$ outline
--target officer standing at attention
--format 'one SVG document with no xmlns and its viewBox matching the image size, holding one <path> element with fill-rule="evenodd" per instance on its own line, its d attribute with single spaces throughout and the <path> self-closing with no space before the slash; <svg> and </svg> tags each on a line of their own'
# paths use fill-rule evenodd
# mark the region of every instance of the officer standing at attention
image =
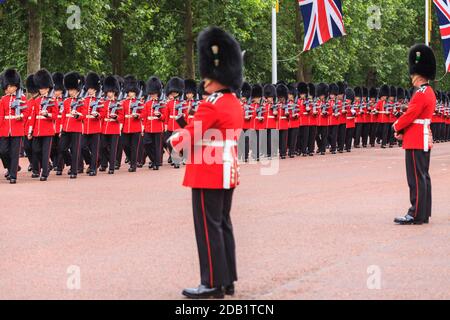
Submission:
<svg viewBox="0 0 450 320">
<path fill-rule="evenodd" d="M 411 206 L 406 216 L 396 218 L 393 222 L 403 225 L 428 223 L 431 215 L 432 196 L 431 193 L 431 181 L 429 173 L 430 155 L 433 140 L 430 128 L 430 125 L 436 103 L 436 97 L 433 89 L 429 84 L 429 80 L 434 80 L 436 73 L 436 61 L 435 56 L 431 48 L 422 44 L 418 44 L 411 48 L 409 54 L 409 71 L 412 81 L 412 83 L 416 90 L 409 104 L 408 109 L 394 124 L 395 138 L 403 141 L 403 147 L 406 151 L 406 166 L 407 178 L 410 191 L 410 196 Z"/>
<path fill-rule="evenodd" d="M 243 60 L 240 45 L 231 35 L 216 27 L 211 27 L 203 31 L 198 37 L 198 51 L 200 75 L 205 81 L 204 88 L 211 95 L 205 102 L 201 103 L 192 122 L 183 129 L 178 130 L 169 138 L 169 142 L 177 153 L 183 148 L 190 148 L 183 185 L 192 188 L 192 196 L 195 230 L 201 270 L 201 283 L 199 287 L 183 290 L 182 294 L 189 298 L 223 298 L 225 294 L 234 295 L 234 283 L 237 279 L 235 245 L 230 213 L 234 189 L 239 183 L 239 173 L 237 143 L 243 127 L 243 112 L 240 102 L 233 92 L 241 87 L 243 80 Z M 215 157 L 213 164 L 209 163 L 211 159 L 204 159 L 205 151 L 209 154 L 221 155 L 219 158 Z M 194 127 L 201 125 L 202 138 L 198 132 L 194 135 Z M 207 139 L 208 132 L 214 131 L 215 140 Z M 184 118 L 180 117 L 180 126 Z"/>
</svg>

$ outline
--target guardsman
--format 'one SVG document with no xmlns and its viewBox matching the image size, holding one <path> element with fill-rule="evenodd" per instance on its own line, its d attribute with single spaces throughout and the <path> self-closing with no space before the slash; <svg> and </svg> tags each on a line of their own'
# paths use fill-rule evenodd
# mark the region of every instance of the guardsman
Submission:
<svg viewBox="0 0 450 320">
<path fill-rule="evenodd" d="M 87 173 L 90 176 L 97 176 L 97 168 L 99 159 L 100 137 L 102 130 L 102 126 L 105 110 L 102 99 L 101 82 L 99 75 L 93 72 L 89 72 L 86 77 L 85 89 L 87 93 L 87 96 L 84 100 L 84 106 L 86 113 L 83 122 L 83 127 L 81 147 L 86 154 L 84 158 L 90 160 L 89 167 Z"/>
<path fill-rule="evenodd" d="M 207 101 L 200 106 L 193 121 L 201 122 L 203 132 L 209 129 L 222 132 L 223 138 L 194 140 L 194 128 L 193 124 L 188 125 L 182 133 L 173 137 L 171 142 L 177 150 L 180 141 L 190 140 L 189 146 L 192 151 L 190 154 L 195 157 L 194 152 L 202 159 L 205 149 L 220 156 L 215 164 L 197 163 L 187 163 L 184 185 L 192 188 L 193 207 L 196 236 L 200 260 L 201 274 L 201 285 L 197 288 L 183 290 L 183 295 L 189 298 L 223 298 L 225 294 L 234 295 L 234 282 L 237 281 L 235 244 L 230 214 L 232 200 L 234 189 L 239 183 L 239 169 L 237 155 L 237 143 L 243 124 L 242 108 L 238 100 L 232 91 L 240 88 L 242 81 L 242 68 L 243 64 L 242 53 L 239 45 L 233 37 L 221 30 L 213 27 L 207 29 L 200 34 L 198 42 L 200 73 L 205 82 L 205 90 L 212 94 Z"/>
<path fill-rule="evenodd" d="M 51 157 L 52 167 L 57 171 L 57 167 L 58 147 L 60 142 L 60 138 L 62 125 L 62 115 L 64 112 L 64 102 L 66 90 L 65 90 L 63 82 L 64 82 L 64 74 L 59 72 L 54 72 L 52 77 L 54 84 L 54 97 L 58 110 L 58 114 L 57 118 L 55 122 L 55 134 L 53 138 L 52 144 Z M 68 154 L 64 154 L 65 158 L 64 159 L 65 163 L 69 162 Z"/>
<path fill-rule="evenodd" d="M 289 117 L 289 122 L 288 141 L 289 157 L 294 158 L 297 154 L 297 142 L 299 138 L 300 116 L 300 107 L 298 101 L 297 85 L 294 82 L 288 85 L 289 94 L 288 92 Z"/>
<path fill-rule="evenodd" d="M 446 130 L 445 137 L 445 142 L 446 142 L 450 141 L 450 93 L 447 93 L 447 99 L 448 103 L 445 112 L 445 126 Z"/>
<path fill-rule="evenodd" d="M 346 152 L 351 152 L 352 144 L 353 136 L 354 138 L 355 122 L 356 110 L 354 102 L 355 102 L 355 93 L 353 89 L 347 88 L 345 92 L 345 103 L 344 107 L 346 111 L 346 129 L 345 148 Z"/>
<path fill-rule="evenodd" d="M 277 128 L 279 133 L 279 149 L 280 159 L 286 159 L 287 154 L 288 142 L 289 118 L 289 105 L 288 96 L 289 92 L 288 88 L 285 84 L 281 83 L 276 86 L 277 102 L 277 109 L 278 113 L 276 117 Z"/>
<path fill-rule="evenodd" d="M 277 149 L 278 145 L 272 142 L 272 140 L 277 141 L 273 137 L 275 133 L 274 132 L 277 128 L 277 123 L 276 119 L 278 115 L 278 106 L 276 102 L 276 88 L 273 84 L 268 84 L 264 86 L 264 108 L 266 112 L 264 129 L 266 130 L 266 152 L 265 154 L 270 161 L 274 152 L 276 155 L 276 150 L 273 150 L 272 146 Z"/>
<path fill-rule="evenodd" d="M 260 84 L 255 84 L 252 88 L 252 107 L 255 111 L 255 125 L 254 127 L 256 135 L 256 146 L 252 143 L 252 158 L 257 161 L 261 160 L 260 159 L 261 153 L 260 147 L 261 147 L 262 133 L 263 135 L 265 128 L 265 118 L 267 114 L 267 111 L 265 107 L 263 96 L 263 88 Z"/>
<path fill-rule="evenodd" d="M 386 148 L 388 141 L 389 126 L 390 118 L 390 103 L 387 98 L 390 96 L 390 88 L 387 84 L 380 87 L 379 96 L 379 100 L 377 105 L 379 126 L 380 127 L 379 132 L 381 132 L 381 147 Z"/>
<path fill-rule="evenodd" d="M 318 114 L 317 119 L 317 134 L 316 139 L 318 148 L 317 152 L 321 154 L 321 155 L 325 155 L 328 142 L 328 132 L 329 118 L 331 111 L 328 103 L 329 91 L 329 86 L 324 83 L 320 83 L 316 89 L 318 99 L 316 105 L 317 110 Z"/>
<path fill-rule="evenodd" d="M 241 96 L 240 100 L 243 111 L 244 118 L 243 131 L 242 137 L 244 139 L 242 144 L 240 140 L 240 146 L 239 151 L 240 155 L 240 159 L 244 159 L 245 163 L 249 161 L 250 144 L 250 140 L 251 134 L 255 127 L 255 108 L 252 102 L 252 88 L 250 84 L 246 82 L 244 82 L 241 89 Z"/>
<path fill-rule="evenodd" d="M 141 122 L 142 116 L 141 115 L 144 105 L 142 100 L 144 88 L 139 88 L 139 83 L 134 76 L 130 75 L 125 77 L 124 82 L 124 93 L 127 95 L 125 100 L 122 103 L 124 115 L 124 119 L 123 132 L 121 137 L 123 148 L 128 159 L 130 166 L 128 170 L 130 172 L 136 172 L 137 166 L 137 159 L 140 142 L 141 144 L 142 120 Z"/>
<path fill-rule="evenodd" d="M 50 172 L 49 167 L 50 155 L 53 138 L 55 134 L 55 124 L 58 114 L 58 107 L 53 95 L 53 91 L 54 83 L 51 75 L 46 69 L 40 69 L 34 76 L 34 83 L 38 86 L 40 96 L 35 101 L 31 114 L 31 118 L 28 124 L 28 138 L 33 139 L 32 144 L 32 157 L 33 161 L 32 168 L 33 171 L 32 178 L 36 178 L 40 177 L 40 181 L 47 181 Z"/>
<path fill-rule="evenodd" d="M 162 142 L 164 131 L 164 127 L 167 116 L 167 109 L 165 103 L 161 98 L 163 91 L 161 80 L 155 76 L 149 78 L 146 84 L 146 91 L 149 96 L 149 101 L 145 104 L 142 115 L 143 119 L 144 137 L 143 141 L 146 152 L 150 158 L 150 162 L 149 169 L 158 170 L 161 165 L 162 167 L 162 151 L 163 147 Z"/>
<path fill-rule="evenodd" d="M 395 116 L 395 110 L 398 104 L 397 101 L 397 88 L 394 86 L 390 86 L 390 92 L 389 101 L 390 105 L 389 112 L 389 117 L 388 136 L 389 148 L 393 148 L 393 147 L 395 143 L 394 132 L 392 128 L 393 123 L 397 120 Z"/>
<path fill-rule="evenodd" d="M 57 169 L 57 175 L 62 175 L 64 164 L 64 154 L 70 150 L 71 167 L 70 165 L 69 175 L 71 179 L 77 178 L 79 164 L 81 156 L 81 137 L 83 122 L 86 112 L 83 99 L 85 94 L 82 91 L 83 83 L 82 76 L 76 72 L 69 72 L 64 77 L 64 85 L 68 93 L 68 98 L 64 100 L 64 109 L 61 120 L 62 126 L 60 141 L 58 148 Z"/>
<path fill-rule="evenodd" d="M 316 96 L 316 87 L 313 83 L 309 83 L 308 86 L 309 98 L 308 96 L 309 104 L 306 109 L 308 110 L 309 122 L 308 145 L 308 156 L 314 156 L 315 146 L 316 143 L 317 129 L 319 110 L 318 108 L 319 100 Z"/>
<path fill-rule="evenodd" d="M 36 99 L 39 95 L 39 89 L 33 81 L 34 75 L 32 74 L 27 77 L 26 82 L 25 81 L 28 97 L 27 105 L 28 107 L 28 117 L 25 121 L 23 144 L 25 153 L 28 160 L 29 161 L 28 172 L 32 172 L 32 140 L 27 139 L 28 131 L 28 122 L 31 118 L 31 112 L 33 108 Z"/>
<path fill-rule="evenodd" d="M 166 88 L 166 94 L 168 101 L 166 105 L 167 110 L 167 114 L 166 123 L 167 129 L 165 137 L 170 137 L 176 130 L 181 129 L 176 119 L 184 118 L 185 120 L 188 116 L 188 112 L 187 108 L 182 100 L 183 93 L 185 88 L 184 80 L 178 77 L 172 77 L 168 82 Z M 180 168 L 181 158 L 177 157 L 173 159 L 170 155 L 169 159 L 169 163 L 176 169 Z M 168 146 L 169 150 L 169 154 L 172 155 L 172 148 L 170 144 Z"/>
<path fill-rule="evenodd" d="M 339 90 L 338 85 L 334 83 L 329 85 L 330 94 L 329 99 L 330 113 L 329 119 L 329 135 L 328 133 L 330 147 L 330 151 L 332 154 L 336 154 L 337 148 L 337 142 L 339 122 L 340 115 L 342 103 L 338 103 L 337 97 Z"/>
<path fill-rule="evenodd" d="M 308 95 L 308 86 L 305 82 L 300 82 L 297 87 L 299 98 L 298 102 L 300 111 L 300 115 L 299 120 L 300 118 L 299 135 L 297 145 L 297 154 L 306 157 L 308 154 L 308 147 L 310 124 L 310 120 L 311 102 Z"/>
<path fill-rule="evenodd" d="M 30 110 L 27 104 L 27 100 L 21 89 L 21 78 L 17 71 L 13 69 L 7 69 L 4 73 L 2 79 L 2 88 L 5 94 L 0 101 L 0 155 L 5 161 L 7 172 L 7 178 L 11 184 L 16 184 L 17 178 L 17 174 L 19 167 L 19 161 L 21 144 L 25 129 L 25 124 L 27 120 Z"/>
<path fill-rule="evenodd" d="M 338 132 L 338 152 L 343 154 L 345 146 L 346 129 L 347 115 L 347 111 L 345 107 L 344 108 L 345 91 L 347 87 L 347 85 L 343 82 L 339 82 L 337 83 L 338 87 L 337 104 L 338 104 L 337 110 L 340 115 L 339 121 Z"/>
<path fill-rule="evenodd" d="M 369 98 L 369 91 L 367 87 L 363 87 L 362 90 L 361 112 L 362 114 L 362 134 L 361 132 L 362 146 L 363 148 L 367 148 L 368 143 L 369 139 L 370 125 L 370 114 L 368 110 Z"/>
<path fill-rule="evenodd" d="M 197 84 L 195 80 L 190 79 L 186 79 L 185 81 L 184 100 L 184 106 L 187 107 L 187 115 L 188 113 L 187 122 L 188 124 L 193 120 L 195 113 L 197 110 L 199 103 L 197 93 Z"/>
<path fill-rule="evenodd" d="M 122 104 L 123 97 L 118 79 L 114 76 L 108 76 L 104 79 L 103 86 L 103 90 L 105 93 L 106 97 L 103 103 L 103 115 L 104 113 L 103 122 L 101 128 L 102 132 L 101 139 L 101 164 L 100 171 L 105 171 L 109 164 L 108 174 L 114 174 L 115 172 L 117 153 L 117 148 L 122 130 L 124 119 L 124 114 Z"/>
<path fill-rule="evenodd" d="M 375 147 L 376 139 L 378 128 L 378 111 L 377 107 L 378 89 L 374 87 L 371 87 L 369 91 L 369 98 L 368 113 L 370 114 L 370 118 L 369 139 L 369 143 L 371 147 Z"/>
<path fill-rule="evenodd" d="M 354 144 L 354 148 L 360 148 L 361 146 L 361 141 L 364 117 L 363 100 L 362 92 L 363 93 L 362 87 L 356 87 L 354 88 L 355 96 L 355 108 L 356 112 L 355 119 L 355 129 Z"/>
<path fill-rule="evenodd" d="M 410 49 L 409 56 L 409 72 L 413 86 L 418 89 L 414 94 L 409 104 L 408 110 L 394 123 L 393 128 L 395 132 L 395 137 L 399 140 L 403 140 L 403 147 L 406 151 L 406 168 L 408 184 L 410 189 L 410 199 L 411 205 L 406 216 L 396 218 L 394 221 L 399 224 L 417 224 L 428 223 L 431 216 L 432 199 L 431 188 L 431 181 L 429 173 L 430 157 L 433 142 L 430 130 L 430 124 L 436 103 L 436 96 L 429 84 L 429 80 L 434 80 L 436 75 L 436 61 L 435 56 L 431 48 L 423 44 L 417 44 Z"/>
</svg>

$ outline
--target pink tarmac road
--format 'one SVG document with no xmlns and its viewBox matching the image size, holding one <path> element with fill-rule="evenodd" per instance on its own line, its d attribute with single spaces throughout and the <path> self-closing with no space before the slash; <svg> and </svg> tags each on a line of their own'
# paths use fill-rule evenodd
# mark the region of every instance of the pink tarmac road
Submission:
<svg viewBox="0 0 450 320">
<path fill-rule="evenodd" d="M 437 145 L 432 155 L 433 215 L 431 224 L 419 226 L 398 226 L 393 224 L 393 217 L 405 214 L 409 203 L 403 152 L 400 148 L 356 150 L 349 154 L 290 159 L 281 161 L 278 175 L 261 175 L 261 165 L 242 165 L 242 183 L 235 194 L 232 213 L 237 245 L 239 279 L 236 299 L 450 299 L 450 143 Z M 28 173 L 20 173 L 18 185 L 9 185 L 4 179 L 0 181 L 1 206 L 0 235 L 0 299 L 182 299 L 181 288 L 198 285 L 199 273 L 189 190 L 180 186 L 184 169 L 176 170 L 166 166 L 158 173 L 144 168 L 131 175 L 124 166 L 114 177 L 101 173 L 96 177 L 81 176 L 74 181 L 52 174 L 48 182 L 32 181 Z M 80 289 L 73 288 L 79 279 Z"/>
</svg>

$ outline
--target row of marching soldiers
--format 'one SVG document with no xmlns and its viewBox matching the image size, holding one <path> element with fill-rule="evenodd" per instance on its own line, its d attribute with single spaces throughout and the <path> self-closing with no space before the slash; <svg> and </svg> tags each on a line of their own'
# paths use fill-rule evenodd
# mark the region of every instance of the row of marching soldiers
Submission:
<svg viewBox="0 0 450 320">
<path fill-rule="evenodd" d="M 270 84 L 264 85 L 244 83 L 240 95 L 244 116 L 245 148 L 241 148 L 240 157 L 247 162 L 250 156 L 257 161 L 263 156 L 269 159 L 278 154 L 281 159 L 298 156 L 312 156 L 317 153 L 325 156 L 327 149 L 333 154 L 347 152 L 351 152 L 352 147 L 356 148 L 381 145 L 381 148 L 391 147 L 402 142 L 396 142 L 392 128 L 393 123 L 407 110 L 409 101 L 414 93 L 413 89 L 397 88 L 393 86 L 383 85 L 379 88 L 349 87 L 343 82 L 329 84 L 321 83 L 316 85 L 312 83 L 287 84 L 281 81 L 275 85 Z M 431 126 L 435 142 L 450 141 L 450 95 L 437 91 L 438 102 Z M 279 145 L 274 146 L 274 134 Z M 252 136 L 256 142 L 250 143 Z"/>
<path fill-rule="evenodd" d="M 74 179 L 87 168 L 86 173 L 90 176 L 96 176 L 99 171 L 107 171 L 110 175 L 120 168 L 124 152 L 131 173 L 144 165 L 148 157 L 150 160 L 149 169 L 158 170 L 162 163 L 162 155 L 165 148 L 170 155 L 170 147 L 165 142 L 172 132 L 180 128 L 176 120 L 184 116 L 187 123 L 192 120 L 200 102 L 198 91 L 203 100 L 207 97 L 201 88 L 197 88 L 195 81 L 182 79 L 177 77 L 170 79 L 164 89 L 162 82 L 157 77 L 151 76 L 147 82 L 139 81 L 133 76 L 110 76 L 102 78 L 96 73 L 90 72 L 85 77 L 76 72 L 50 74 L 45 68 L 27 78 L 23 89 L 20 76 L 16 70 L 9 69 L 1 74 L 1 82 L 4 93 L 0 106 L 0 155 L 3 165 L 6 170 L 5 178 L 13 184 L 17 182 L 17 172 L 21 170 L 19 158 L 22 151 L 28 158 L 30 163 L 28 170 L 32 172 L 32 178 L 37 178 L 46 182 L 52 169 L 57 175 L 62 175 L 65 166 L 70 167 L 68 171 L 70 178 Z M 169 164 L 178 169 L 183 162 L 182 158 L 173 159 L 169 158 Z"/>
</svg>

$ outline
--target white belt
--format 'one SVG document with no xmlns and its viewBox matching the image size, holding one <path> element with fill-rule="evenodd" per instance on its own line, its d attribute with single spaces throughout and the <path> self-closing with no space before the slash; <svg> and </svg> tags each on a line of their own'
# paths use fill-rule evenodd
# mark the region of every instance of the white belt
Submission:
<svg viewBox="0 0 450 320">
<path fill-rule="evenodd" d="M 133 115 L 125 115 L 125 118 L 129 119 L 130 118 L 134 118 L 135 115 L 131 114 Z M 136 113 L 136 115 L 137 115 L 137 114 Z"/>
<path fill-rule="evenodd" d="M 51 119 L 44 116 L 36 116 L 36 119 L 40 120 L 47 119 Z"/>
<path fill-rule="evenodd" d="M 66 114 L 66 117 L 71 118 L 75 117 L 71 114 Z"/>
<path fill-rule="evenodd" d="M 275 119 L 275 116 L 267 116 L 267 118 L 271 119 Z"/>
<path fill-rule="evenodd" d="M 285 116 L 281 116 L 280 119 L 287 119 L 287 117 Z"/>
<path fill-rule="evenodd" d="M 86 118 L 89 119 L 95 119 L 96 117 L 92 115 L 86 115 Z"/>
<path fill-rule="evenodd" d="M 178 117 L 176 116 L 170 116 L 170 119 L 176 119 Z"/>
<path fill-rule="evenodd" d="M 424 139 L 424 152 L 428 152 L 429 150 L 429 144 L 428 142 L 430 133 L 429 126 L 431 123 L 431 119 L 417 119 L 412 123 L 423 125 L 424 131 L 423 129 Z"/>
<path fill-rule="evenodd" d="M 160 118 L 153 116 L 149 116 L 151 117 L 147 117 L 147 120 L 156 120 Z"/>
<path fill-rule="evenodd" d="M 104 118 L 105 122 L 113 122 L 118 121 L 116 119 L 106 118 L 105 120 Z"/>
<path fill-rule="evenodd" d="M 58 115 L 58 119 L 62 119 L 62 115 Z"/>
<path fill-rule="evenodd" d="M 5 116 L 4 119 L 7 120 L 16 120 L 16 116 Z"/>
<path fill-rule="evenodd" d="M 226 147 L 224 146 L 232 147 L 237 146 L 237 142 L 234 140 L 224 140 L 226 141 L 218 140 L 202 140 L 198 142 L 197 141 L 196 146 L 219 147 Z"/>
</svg>

